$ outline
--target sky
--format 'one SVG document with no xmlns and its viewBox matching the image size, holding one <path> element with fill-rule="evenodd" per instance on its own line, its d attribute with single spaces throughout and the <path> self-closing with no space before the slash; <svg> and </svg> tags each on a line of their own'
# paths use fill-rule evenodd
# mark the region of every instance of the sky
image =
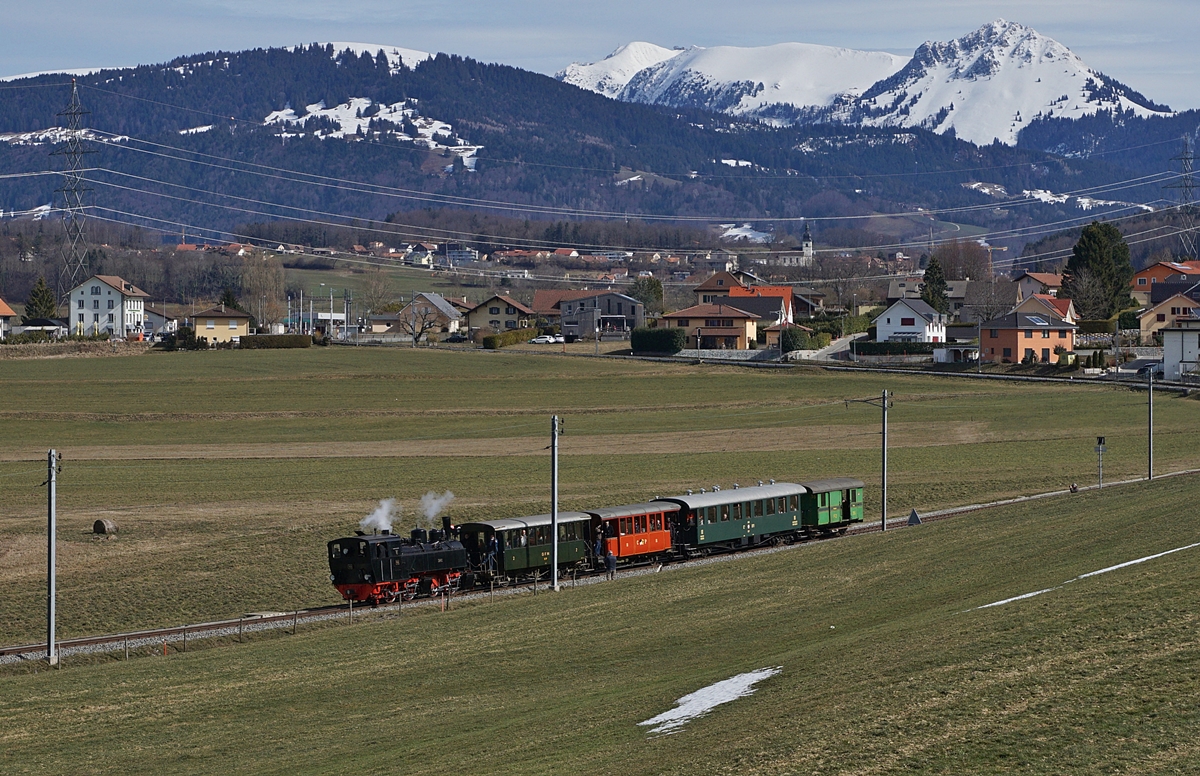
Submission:
<svg viewBox="0 0 1200 776">
<path fill-rule="evenodd" d="M 758 46 L 784 42 L 812 43 L 909 55 L 925 40 L 944 41 L 959 37 L 999 17 L 1025 24 L 1069 47 L 1093 68 L 1177 110 L 1200 108 L 1200 17 L 1193 0 L 1029 0 L 1009 2 L 906 0 L 822 0 L 699 0 L 603 0 L 267 0 L 57 0 L 52 14 L 41 3 L 7 2 L 0 12 L 0 76 L 49 70 L 158 63 L 185 54 L 328 41 L 354 41 L 452 53 L 551 74 L 574 61 L 597 61 L 624 43 L 642 39 L 665 46 L 714 45 Z"/>
</svg>

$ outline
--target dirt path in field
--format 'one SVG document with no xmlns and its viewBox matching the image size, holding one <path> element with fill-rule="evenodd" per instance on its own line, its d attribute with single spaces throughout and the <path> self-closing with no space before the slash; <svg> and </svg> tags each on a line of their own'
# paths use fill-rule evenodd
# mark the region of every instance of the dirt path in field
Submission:
<svg viewBox="0 0 1200 776">
<path fill-rule="evenodd" d="M 98 446 L 62 447 L 59 452 L 68 460 L 257 459 L 306 458 L 402 458 L 406 457 L 529 456 L 546 454 L 548 439 L 540 437 L 437 439 L 353 442 L 312 442 Z M 607 434 L 560 437 L 560 455 L 675 454 L 681 452 L 765 452 L 826 449 L 870 449 L 880 445 L 878 425 L 834 425 L 781 428 L 776 427 L 649 433 Z M 928 423 L 894 423 L 889 425 L 889 447 L 920 447 L 960 444 L 984 441 L 986 424 L 981 422 L 950 422 L 940 425 L 932 440 Z M 10 449 L 0 453 L 0 461 L 32 461 L 45 459 L 45 449 Z"/>
</svg>

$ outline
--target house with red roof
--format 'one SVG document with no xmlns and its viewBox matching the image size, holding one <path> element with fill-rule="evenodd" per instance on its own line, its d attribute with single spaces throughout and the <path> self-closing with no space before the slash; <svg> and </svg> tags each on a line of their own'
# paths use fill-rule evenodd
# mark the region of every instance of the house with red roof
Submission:
<svg viewBox="0 0 1200 776">
<path fill-rule="evenodd" d="M 1034 294 L 1019 302 L 1012 312 L 1017 312 L 1038 315 L 1048 314 L 1072 324 L 1077 323 L 1077 316 L 1072 300 L 1059 298 L 1048 294 Z"/>
<path fill-rule="evenodd" d="M 112 337 L 127 338 L 141 338 L 145 332 L 145 307 L 149 294 L 120 277 L 111 275 L 95 275 L 74 288 L 69 294 L 69 313 L 66 318 L 70 333 L 88 335 L 107 333 Z"/>
<path fill-rule="evenodd" d="M 14 310 L 0 297 L 0 339 L 4 339 L 8 337 L 11 332 L 17 316 Z"/>
<path fill-rule="evenodd" d="M 698 305 L 711 303 L 715 297 L 730 295 L 731 289 L 736 288 L 745 288 L 746 284 L 731 272 L 727 271 L 719 271 L 710 276 L 693 289 Z"/>
<path fill-rule="evenodd" d="M 1148 305 L 1150 301 L 1150 293 L 1154 284 L 1168 282 L 1179 282 L 1191 279 L 1200 280 L 1200 261 L 1170 262 L 1164 262 L 1160 261 L 1137 272 L 1130 280 L 1131 294 L 1140 305 Z"/>
</svg>

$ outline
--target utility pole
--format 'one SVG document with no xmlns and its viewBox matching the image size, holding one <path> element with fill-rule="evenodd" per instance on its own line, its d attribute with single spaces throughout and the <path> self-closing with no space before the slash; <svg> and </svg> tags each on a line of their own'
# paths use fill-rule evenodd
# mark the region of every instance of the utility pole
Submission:
<svg viewBox="0 0 1200 776">
<path fill-rule="evenodd" d="M 1103 488 L 1103 467 L 1102 463 L 1103 459 L 1103 453 L 1106 451 L 1105 436 L 1098 436 L 1095 451 L 1098 456 L 1098 487 Z"/>
<path fill-rule="evenodd" d="M 858 399 L 846 400 L 847 409 L 850 402 L 867 404 L 880 407 L 882 411 L 881 442 L 881 483 L 882 487 L 881 502 L 881 531 L 886 531 L 888 478 L 888 466 L 887 421 L 888 411 L 894 392 L 883 390 L 880 399 Z"/>
<path fill-rule="evenodd" d="M 551 440 L 551 457 L 552 461 L 551 484 L 552 497 L 551 514 L 551 590 L 559 592 L 558 573 L 559 549 L 558 532 L 558 452 L 559 444 L 558 439 L 561 432 L 560 418 L 556 415 L 552 417 Z"/>
<path fill-rule="evenodd" d="M 1148 476 L 1148 480 L 1153 480 L 1154 474 L 1154 448 L 1153 429 L 1154 425 L 1153 416 L 1153 392 L 1154 388 L 1153 379 L 1153 366 L 1148 371 Z"/>
<path fill-rule="evenodd" d="M 62 219 L 65 235 L 63 251 L 64 264 L 60 273 L 57 292 L 59 300 L 65 298 L 72 289 L 88 277 L 88 269 L 84 225 L 85 218 L 84 195 L 93 190 L 86 185 L 83 175 L 83 160 L 85 155 L 96 152 L 83 144 L 82 117 L 90 114 L 80 104 L 76 80 L 72 79 L 71 99 L 68 107 L 57 115 L 66 119 L 66 136 L 63 148 L 52 152 L 51 156 L 62 156 L 65 161 L 62 186 L 54 193 L 62 195 Z"/>
<path fill-rule="evenodd" d="M 47 602 L 48 624 L 47 658 L 49 665 L 54 666 L 59 662 L 55 639 L 56 623 L 56 478 L 59 462 L 56 450 L 50 449 L 48 453 L 48 477 L 47 481 L 48 491 L 48 591 Z"/>
</svg>

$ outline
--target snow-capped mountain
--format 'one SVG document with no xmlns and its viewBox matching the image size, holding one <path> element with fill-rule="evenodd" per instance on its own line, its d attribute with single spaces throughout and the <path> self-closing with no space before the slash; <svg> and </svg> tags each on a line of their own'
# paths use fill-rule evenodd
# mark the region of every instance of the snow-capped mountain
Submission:
<svg viewBox="0 0 1200 776">
<path fill-rule="evenodd" d="M 602 61 L 595 63 L 574 63 L 555 75 L 558 80 L 616 99 L 630 79 L 640 71 L 681 54 L 682 49 L 670 49 L 644 42 L 632 42 L 618 48 Z"/>
<path fill-rule="evenodd" d="M 1079 118 L 1105 110 L 1131 111 L 1140 116 L 1170 113 L 1126 86 L 1088 67 L 1079 57 L 1062 44 L 1020 24 L 998 20 L 949 43 L 925 42 L 901 71 L 873 86 L 859 99 L 845 102 L 844 110 L 831 112 L 832 118 L 870 126 L 922 127 L 941 133 L 953 128 L 959 137 L 980 145 L 998 139 L 1004 144 L 1015 145 L 1019 131 L 1031 120 L 1041 117 Z"/>
<path fill-rule="evenodd" d="M 625 101 L 681 107 L 696 107 L 782 123 L 834 123 L 882 127 L 919 127 L 942 133 L 953 130 L 960 138 L 983 145 L 996 139 L 1013 146 L 1022 127 L 1037 117 L 1078 118 L 1109 110 L 1130 111 L 1140 116 L 1170 115 L 1169 109 L 1155 104 L 1128 87 L 1092 69 L 1065 46 L 1023 25 L 999 19 L 955 41 L 923 43 L 912 57 L 796 43 L 750 48 L 720 47 L 671 50 L 644 43 L 629 44 L 599 63 L 568 66 L 556 78 Z M 631 72 L 644 59 L 650 62 Z"/>
<path fill-rule="evenodd" d="M 601 62 L 586 65 L 574 64 L 555 75 L 557 79 L 625 101 L 681 107 L 697 107 L 743 115 L 765 115 L 764 109 L 774 105 L 824 107 L 843 95 L 857 95 L 900 70 L 908 59 L 883 52 L 870 52 L 801 43 L 786 43 L 763 47 L 692 47 L 676 51 L 638 42 L 620 48 Z M 651 60 L 635 70 L 640 61 Z"/>
</svg>

